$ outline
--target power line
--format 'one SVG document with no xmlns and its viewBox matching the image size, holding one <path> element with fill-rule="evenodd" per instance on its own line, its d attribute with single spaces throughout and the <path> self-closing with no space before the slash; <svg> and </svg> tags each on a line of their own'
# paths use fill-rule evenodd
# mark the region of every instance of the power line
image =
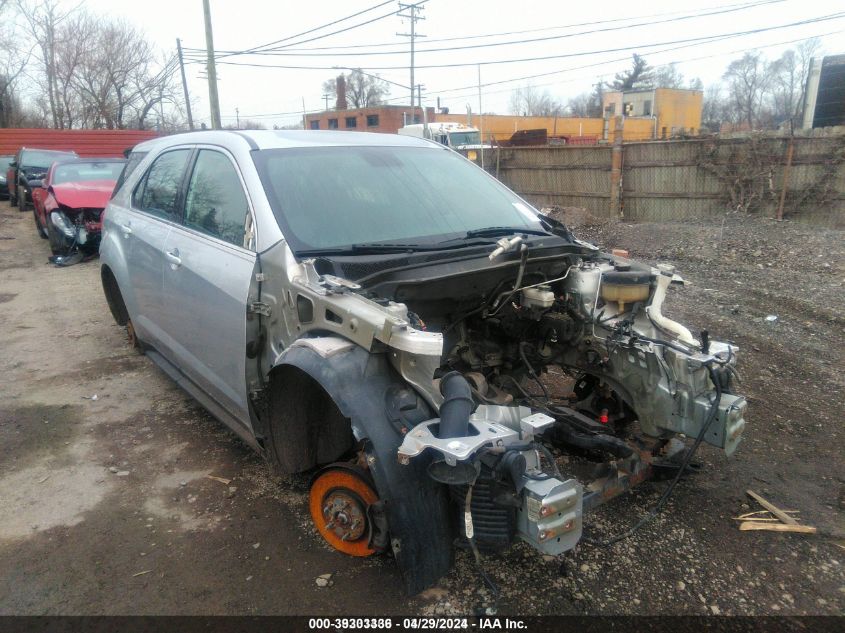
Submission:
<svg viewBox="0 0 845 633">
<path fill-rule="evenodd" d="M 653 17 L 661 17 L 669 15 L 676 15 L 689 12 L 687 10 L 680 10 L 619 18 L 532 29 L 442 38 L 426 40 L 430 43 L 437 43 L 453 41 L 468 40 L 539 32 L 630 21 Z M 397 46 L 397 42 L 384 42 L 380 43 L 347 45 L 341 46 L 314 47 L 303 49 L 289 48 L 299 43 L 291 44 L 273 49 L 267 49 L 259 53 L 270 53 L 276 50 L 304 51 L 333 50 L 338 50 L 392 46 Z M 713 9 L 748 8 L 764 3 L 754 1 L 749 2 L 701 7 L 699 11 L 709 11 Z M 243 53 L 247 51 L 220 51 L 221 54 L 237 54 Z M 185 51 L 198 52 L 203 52 L 203 49 L 193 49 L 185 46 Z M 787 0 L 769 0 L 773 2 L 783 2 Z M 408 51 L 396 51 L 396 53 L 403 53 Z"/>
<path fill-rule="evenodd" d="M 410 80 L 411 102 L 412 109 L 414 104 L 414 98 L 415 82 L 414 78 L 415 68 L 415 42 L 417 37 L 426 37 L 416 32 L 416 22 L 425 18 L 419 15 L 420 8 L 423 2 L 407 4 L 399 2 L 400 11 L 395 15 L 409 20 L 410 24 L 410 33 L 397 33 L 396 35 L 402 37 L 408 37 L 410 40 Z M 402 11 L 408 11 L 408 13 L 402 13 Z"/>
<path fill-rule="evenodd" d="M 783 2 L 785 0 L 764 0 L 732 8 L 694 13 L 656 21 L 647 21 L 631 24 L 593 29 L 585 31 L 510 41 L 447 47 L 420 49 L 415 52 L 419 53 L 443 52 L 447 50 L 451 52 L 472 49 L 528 44 L 577 37 L 581 36 L 657 25 L 731 13 Z M 407 53 L 407 50 L 389 51 L 373 51 L 341 53 L 331 52 L 297 52 L 291 49 L 270 49 L 254 53 L 269 56 L 314 57 L 394 55 Z M 412 34 L 396 34 L 411 37 L 413 33 L 412 27 Z M 406 15 L 402 17 L 412 17 Z"/>
<path fill-rule="evenodd" d="M 261 45 L 239 52 L 231 52 L 221 55 L 222 57 L 239 54 L 246 54 L 257 50 L 262 49 L 322 30 L 336 24 L 340 23 L 382 7 L 386 5 L 391 4 L 393 0 L 389 0 L 377 4 L 363 10 L 339 19 L 288 37 Z M 344 31 L 342 30 L 335 33 L 325 35 L 320 37 L 325 37 Z M 313 41 L 321 38 L 314 38 L 310 40 L 305 41 Z M 375 20 L 382 19 L 389 16 L 383 16 L 379 18 Z M 297 45 L 306 42 L 298 42 L 293 45 Z M 387 15 L 392 15 L 396 12 L 392 13 Z M 368 21 L 363 24 L 368 24 Z"/>
<path fill-rule="evenodd" d="M 400 10 L 395 10 L 375 18 L 346 27 L 342 29 L 308 39 L 299 41 L 291 44 L 293 46 L 311 42 L 352 30 L 398 14 Z M 256 51 L 240 51 L 229 53 L 228 56 L 247 54 Z M 429 0 L 422 0 L 416 3 L 417 6 L 424 4 Z"/>
<path fill-rule="evenodd" d="M 709 40 L 717 40 L 750 35 L 771 31 L 840 19 L 845 17 L 845 11 L 828 15 L 790 23 L 736 32 L 652 43 L 632 45 L 621 47 L 544 56 L 525 58 L 440 64 L 417 65 L 416 68 L 451 68 L 484 65 L 493 65 L 529 62 L 585 56 L 633 50 L 640 50 L 662 46 L 695 42 L 705 43 Z M 260 68 L 272 68 L 314 70 L 332 70 L 334 66 L 309 66 L 274 64 L 263 64 L 244 62 L 221 62 L 221 64 Z M 406 66 L 366 66 L 370 70 L 402 70 Z"/>
</svg>

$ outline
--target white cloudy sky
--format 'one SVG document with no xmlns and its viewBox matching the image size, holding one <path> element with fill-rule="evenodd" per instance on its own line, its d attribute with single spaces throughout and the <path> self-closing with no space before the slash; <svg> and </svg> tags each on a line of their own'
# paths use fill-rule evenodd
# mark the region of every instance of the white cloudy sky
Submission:
<svg viewBox="0 0 845 633">
<path fill-rule="evenodd" d="M 799 39 L 820 35 L 825 53 L 845 53 L 845 3 L 837 0 L 675 0 L 576 2 L 556 0 L 427 0 L 417 30 L 428 37 L 418 39 L 418 51 L 543 38 L 539 41 L 436 52 L 418 52 L 416 83 L 423 83 L 425 105 L 434 105 L 436 96 L 455 113 L 478 108 L 478 66 L 481 62 L 483 111 L 506 113 L 512 88 L 529 83 L 563 100 L 589 90 L 592 84 L 626 68 L 631 52 L 643 54 L 652 66 L 676 61 L 686 78 L 699 77 L 707 84 L 718 80 L 730 60 L 757 47 L 772 59 Z M 398 2 L 393 2 L 315 33 L 284 41 L 285 55 L 230 56 L 220 62 L 309 67 L 305 69 L 263 68 L 221 63 L 218 67 L 221 109 L 225 123 L 234 121 L 236 107 L 242 118 L 257 118 L 269 124 L 291 124 L 301 119 L 303 100 L 308 111 L 323 109 L 322 81 L 337 74 L 336 66 L 356 66 L 402 85 L 409 84 L 407 39 L 396 35 L 409 29 L 407 23 L 395 14 L 343 33 L 296 45 L 302 41 L 398 11 Z M 379 0 L 296 0 L 211 0 L 215 45 L 219 51 L 239 51 L 288 38 L 379 4 Z M 128 19 L 142 27 L 159 46 L 173 51 L 178 36 L 187 48 L 205 47 L 201 0 L 87 0 L 86 5 L 94 11 Z M 197 121 L 208 120 L 208 99 L 203 66 L 191 63 L 186 70 Z M 832 19 L 707 42 L 683 41 L 774 27 L 828 16 Z M 394 103 L 407 103 L 407 91 L 393 85 L 390 96 Z M 755 5 L 735 11 L 685 19 L 689 15 L 715 12 L 744 5 Z M 555 73 L 507 83 L 485 84 L 545 73 Z M 556 59 L 489 63 L 552 56 Z M 389 54 L 351 55 L 371 51 L 395 51 Z M 468 64 L 443 68 L 424 68 L 444 64 Z"/>
</svg>

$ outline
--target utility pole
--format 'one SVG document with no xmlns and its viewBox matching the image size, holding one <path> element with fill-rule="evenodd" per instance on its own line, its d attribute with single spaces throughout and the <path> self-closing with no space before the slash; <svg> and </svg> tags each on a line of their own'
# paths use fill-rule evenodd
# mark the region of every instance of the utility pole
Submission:
<svg viewBox="0 0 845 633">
<path fill-rule="evenodd" d="M 181 40 L 178 38 L 176 39 L 178 56 L 185 102 L 187 118 L 188 120 L 189 130 L 193 131 L 194 128 L 189 93 L 187 85 L 182 51 Z"/>
<path fill-rule="evenodd" d="M 329 109 L 329 105 L 328 105 L 331 94 L 329 93 L 325 93 L 324 92 L 323 97 L 325 101 L 325 110 L 328 111 Z"/>
<path fill-rule="evenodd" d="M 410 21 L 410 33 L 397 33 L 397 36 L 406 37 L 410 38 L 410 93 L 411 98 L 410 103 L 413 111 L 415 101 L 414 97 L 415 83 L 415 38 L 426 36 L 416 32 L 415 24 L 419 20 L 426 19 L 418 14 L 422 9 L 422 2 L 410 3 L 405 3 L 399 2 L 400 12 L 397 15 Z M 400 11 L 407 11 L 407 13 L 403 13 Z"/>
<path fill-rule="evenodd" d="M 239 116 L 239 108 L 237 107 L 235 108 L 236 114 L 236 129 L 240 129 Z"/>
<path fill-rule="evenodd" d="M 212 27 L 209 0 L 203 0 L 203 6 L 206 38 L 207 54 L 207 66 L 209 93 L 210 112 L 212 129 L 222 129 L 220 110 L 217 86 L 217 79 L 214 55 L 214 49 Z"/>
<path fill-rule="evenodd" d="M 481 69 L 480 64 L 477 65 L 478 81 L 478 97 L 479 119 L 479 134 L 481 142 L 480 152 L 481 164 L 482 170 L 484 167 L 484 148 L 483 125 L 482 95 L 481 90 Z"/>
<path fill-rule="evenodd" d="M 304 96 L 302 96 L 302 114 L 303 112 L 302 128 L 303 130 L 307 129 L 306 124 L 306 118 L 307 120 L 305 101 Z"/>
</svg>

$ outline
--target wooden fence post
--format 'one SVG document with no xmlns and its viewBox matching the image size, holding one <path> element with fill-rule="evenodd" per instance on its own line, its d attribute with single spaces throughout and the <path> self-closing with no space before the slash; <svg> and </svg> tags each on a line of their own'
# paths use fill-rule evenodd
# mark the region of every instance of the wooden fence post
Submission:
<svg viewBox="0 0 845 633">
<path fill-rule="evenodd" d="M 783 218 L 783 213 L 788 186 L 791 167 L 794 149 L 794 136 L 790 135 L 788 142 L 781 191 L 779 203 L 776 214 L 776 219 L 780 222 Z"/>
<path fill-rule="evenodd" d="M 612 219 L 619 219 L 622 199 L 622 192 L 621 187 L 622 183 L 623 133 L 623 116 L 615 116 L 615 124 L 614 137 L 611 158 L 611 181 L 609 214 Z"/>
</svg>

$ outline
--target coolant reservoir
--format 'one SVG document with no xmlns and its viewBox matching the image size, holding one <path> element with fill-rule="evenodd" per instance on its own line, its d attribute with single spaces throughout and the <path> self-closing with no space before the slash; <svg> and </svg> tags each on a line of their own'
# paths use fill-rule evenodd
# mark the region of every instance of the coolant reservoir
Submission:
<svg viewBox="0 0 845 633">
<path fill-rule="evenodd" d="M 601 295 L 605 302 L 615 302 L 619 304 L 620 313 L 624 313 L 626 309 L 626 304 L 647 301 L 650 292 L 651 273 L 643 271 L 632 270 L 624 271 L 616 270 L 604 273 L 602 278 Z"/>
</svg>

